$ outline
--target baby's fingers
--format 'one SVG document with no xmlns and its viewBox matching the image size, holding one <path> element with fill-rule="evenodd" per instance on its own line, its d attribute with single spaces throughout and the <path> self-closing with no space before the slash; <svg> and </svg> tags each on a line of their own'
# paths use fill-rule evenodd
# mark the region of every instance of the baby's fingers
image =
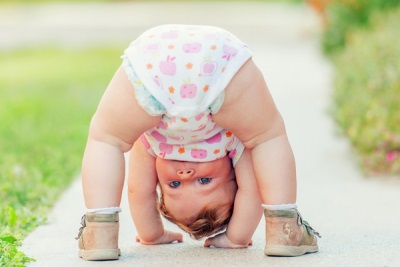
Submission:
<svg viewBox="0 0 400 267">
<path fill-rule="evenodd" d="M 213 238 L 208 238 L 204 243 L 204 247 L 208 247 L 215 246 L 213 240 Z"/>
<path fill-rule="evenodd" d="M 166 231 L 164 235 L 164 239 L 162 243 L 172 243 L 176 241 L 180 243 L 183 242 L 183 235 L 180 233 L 170 231 Z"/>
<path fill-rule="evenodd" d="M 207 239 L 204 244 L 204 247 L 211 247 L 211 246 L 219 248 L 230 248 L 234 249 L 241 248 L 246 248 L 250 245 L 252 245 L 252 239 L 249 243 L 243 244 L 241 244 L 233 242 L 227 237 L 226 233 L 223 233 L 218 235 Z"/>
<path fill-rule="evenodd" d="M 178 233 L 169 231 L 165 231 L 163 235 L 156 239 L 152 240 L 148 240 L 146 241 L 140 238 L 141 237 L 137 235 L 136 238 L 136 242 L 138 242 L 145 245 L 150 245 L 167 244 L 175 242 L 175 241 L 180 243 L 183 242 L 183 237 L 181 233 Z"/>
<path fill-rule="evenodd" d="M 229 241 L 226 237 L 225 233 L 223 233 L 216 236 L 208 238 L 206 240 L 204 243 L 204 247 L 211 247 L 211 246 L 219 248 L 225 248 L 229 247 Z"/>
</svg>

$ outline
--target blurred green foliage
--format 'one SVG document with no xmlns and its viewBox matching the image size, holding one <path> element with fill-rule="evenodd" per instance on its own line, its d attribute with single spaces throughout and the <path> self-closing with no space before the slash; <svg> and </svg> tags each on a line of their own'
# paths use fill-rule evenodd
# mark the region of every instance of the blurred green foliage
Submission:
<svg viewBox="0 0 400 267">
<path fill-rule="evenodd" d="M 93 3 L 100 2 L 98 3 L 105 2 L 116 2 L 118 1 L 110 0 L 0 0 L 0 4 L 29 4 L 48 3 Z"/>
<path fill-rule="evenodd" d="M 23 4 L 46 3 L 94 3 L 99 2 L 97 3 L 106 2 L 161 2 L 189 2 L 187 1 L 194 2 L 215 2 L 215 0 L 0 0 L 0 5 L 1 3 L 12 4 Z M 247 0 L 245 1 L 262 2 L 273 2 L 294 3 L 300 3 L 304 1 L 305 0 Z M 228 2 L 242 2 L 246 0 L 219 0 L 217 1 Z"/>
<path fill-rule="evenodd" d="M 367 21 L 372 27 L 362 27 L 347 33 L 345 46 L 334 58 L 334 64 L 336 68 L 334 99 L 334 116 L 340 126 L 354 145 L 361 158 L 363 168 L 367 174 L 386 173 L 400 174 L 400 52 L 399 45 L 400 9 L 396 9 L 369 16 Z"/>
<path fill-rule="evenodd" d="M 327 3 L 326 11 L 327 21 L 328 23 L 323 35 L 322 42 L 324 51 L 328 54 L 332 54 L 344 48 L 352 31 L 359 28 L 365 28 L 369 26 L 371 22 L 371 18 L 374 14 L 392 9 L 400 4 L 400 0 L 321 0 Z"/>
<path fill-rule="evenodd" d="M 16 249 L 19 244 L 19 240 L 45 220 L 45 216 L 53 203 L 78 174 L 90 119 L 108 82 L 120 63 L 119 55 L 123 49 L 119 48 L 103 48 L 83 50 L 37 49 L 0 54 L 0 87 L 1 91 L 0 106 L 0 149 L 1 153 L 0 168 L 0 266 L 21 266 L 30 259 Z"/>
</svg>

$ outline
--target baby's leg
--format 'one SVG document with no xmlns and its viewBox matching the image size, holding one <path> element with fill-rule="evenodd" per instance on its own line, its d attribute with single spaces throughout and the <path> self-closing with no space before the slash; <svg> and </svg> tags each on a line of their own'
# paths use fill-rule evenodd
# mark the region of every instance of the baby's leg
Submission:
<svg viewBox="0 0 400 267">
<path fill-rule="evenodd" d="M 138 104 L 135 98 L 134 90 L 121 67 L 111 81 L 91 122 L 88 140 L 82 166 L 82 183 L 86 207 L 90 210 L 82 220 L 82 226 L 79 236 L 80 257 L 89 260 L 117 259 L 119 254 L 118 245 L 118 214 L 125 173 L 124 153 L 130 150 L 134 142 L 142 133 L 158 124 L 160 117 L 153 117 L 147 114 Z M 109 215 L 111 209 L 115 213 Z"/>
<path fill-rule="evenodd" d="M 261 73 L 251 59 L 238 72 L 227 87 L 224 103 L 220 110 L 213 118 L 216 123 L 233 132 L 251 152 L 253 163 L 253 167 L 259 189 L 261 200 L 272 212 L 266 211 L 266 245 L 265 254 L 269 255 L 290 256 L 300 255 L 318 250 L 315 237 L 317 233 L 302 219 L 296 208 L 296 178 L 294 157 L 287 136 L 283 120 L 272 99 Z"/>
<path fill-rule="evenodd" d="M 90 139 L 87 144 L 83 161 L 82 174 L 82 180 L 83 192 L 85 199 L 85 204 L 88 209 L 93 209 L 115 207 L 119 207 L 121 200 L 122 189 L 124 182 L 124 178 L 125 162 L 123 153 L 117 148 L 109 144 Z"/>
<path fill-rule="evenodd" d="M 251 59 L 239 70 L 226 89 L 225 99 L 224 103 L 218 113 L 213 116 L 214 121 L 222 127 L 231 131 L 236 135 L 251 152 L 253 161 L 253 166 L 260 192 L 261 200 L 266 204 L 279 204 L 294 203 L 296 200 L 296 178 L 293 154 L 288 141 L 283 120 L 272 99 L 261 73 Z"/>
<path fill-rule="evenodd" d="M 83 161 L 82 170 L 82 181 L 86 206 L 91 209 L 96 208 L 103 208 L 119 206 L 120 202 L 125 173 L 124 162 L 124 153 L 130 150 L 135 140 L 145 131 L 157 125 L 161 117 L 150 116 L 139 106 L 135 98 L 134 89 L 122 68 L 120 68 L 111 81 L 107 89 L 91 122 L 88 140 Z"/>
<path fill-rule="evenodd" d="M 121 196 L 124 182 L 124 174 L 125 164 L 123 152 L 118 148 L 105 142 L 99 141 L 89 138 L 84 155 L 82 171 L 82 184 L 86 207 L 89 209 L 94 209 L 114 207 L 120 207 Z"/>
<path fill-rule="evenodd" d="M 118 259 L 120 252 L 118 246 L 119 224 L 119 216 L 121 196 L 124 180 L 124 157 L 122 151 L 118 148 L 104 141 L 97 140 L 91 136 L 88 140 L 83 161 L 82 176 L 82 181 L 85 203 L 88 210 L 82 219 L 82 226 L 78 236 L 79 256 L 86 260 L 111 260 Z"/>
<path fill-rule="evenodd" d="M 296 196 L 297 188 L 294 157 L 288 140 L 286 135 L 281 135 L 258 145 L 252 150 L 253 162 L 254 169 L 259 187 L 261 197 L 264 204 L 273 205 L 296 203 Z"/>
</svg>

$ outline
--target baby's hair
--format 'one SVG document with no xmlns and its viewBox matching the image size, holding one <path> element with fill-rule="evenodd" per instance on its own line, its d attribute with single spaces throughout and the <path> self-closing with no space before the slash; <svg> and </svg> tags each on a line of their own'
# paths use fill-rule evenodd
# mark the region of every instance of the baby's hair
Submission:
<svg viewBox="0 0 400 267">
<path fill-rule="evenodd" d="M 157 202 L 157 208 L 159 211 L 166 219 L 175 224 L 190 235 L 194 239 L 198 240 L 204 237 L 210 236 L 224 230 L 228 224 L 232 215 L 233 210 L 233 206 L 231 203 L 227 204 L 211 206 L 203 208 L 198 215 L 185 221 L 179 221 L 171 214 L 170 214 L 165 205 L 162 193 Z"/>
</svg>

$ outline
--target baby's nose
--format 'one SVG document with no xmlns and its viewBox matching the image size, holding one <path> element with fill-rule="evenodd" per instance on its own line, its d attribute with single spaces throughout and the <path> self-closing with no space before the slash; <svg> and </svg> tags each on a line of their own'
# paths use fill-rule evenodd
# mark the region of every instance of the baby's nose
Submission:
<svg viewBox="0 0 400 267">
<path fill-rule="evenodd" d="M 185 177 L 189 177 L 193 176 L 195 172 L 194 169 L 190 169 L 191 168 L 187 169 L 180 169 L 177 171 L 177 175 L 180 177 L 185 178 Z"/>
</svg>

